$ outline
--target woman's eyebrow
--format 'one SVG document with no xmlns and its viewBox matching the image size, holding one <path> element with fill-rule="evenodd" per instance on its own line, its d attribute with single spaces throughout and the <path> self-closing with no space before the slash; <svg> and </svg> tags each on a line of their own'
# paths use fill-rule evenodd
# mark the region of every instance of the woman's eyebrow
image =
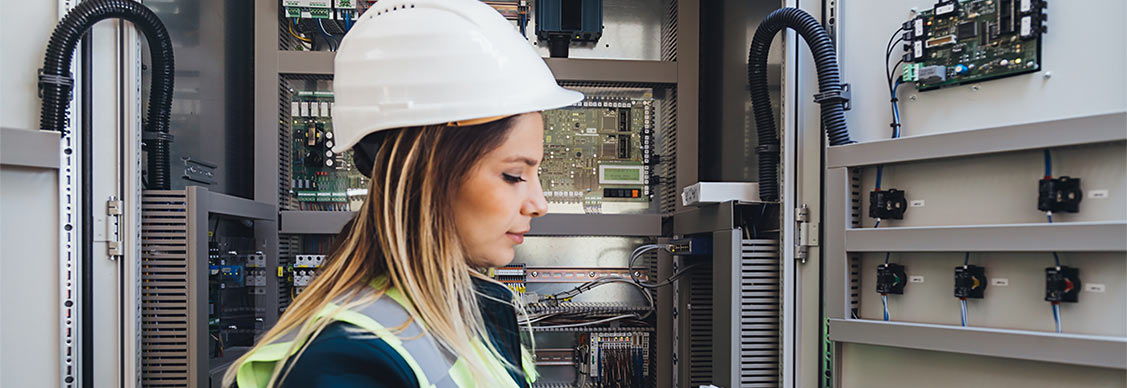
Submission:
<svg viewBox="0 0 1127 388">
<path fill-rule="evenodd" d="M 518 162 L 523 162 L 529 166 L 536 166 L 541 162 L 525 156 L 514 156 L 505 159 L 501 162 L 505 163 Z"/>
</svg>

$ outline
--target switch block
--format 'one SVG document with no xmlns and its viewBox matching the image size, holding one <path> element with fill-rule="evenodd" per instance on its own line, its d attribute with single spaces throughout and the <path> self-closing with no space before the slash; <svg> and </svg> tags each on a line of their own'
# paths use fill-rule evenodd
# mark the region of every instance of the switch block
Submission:
<svg viewBox="0 0 1127 388">
<path fill-rule="evenodd" d="M 984 267 L 973 265 L 963 265 L 955 268 L 954 296 L 958 298 L 967 298 L 980 299 L 984 297 L 984 292 L 987 286 L 987 280 Z"/>
<path fill-rule="evenodd" d="M 877 266 L 877 284 L 876 291 L 882 295 L 889 294 L 903 294 L 906 283 L 908 279 L 903 265 L 892 263 L 886 263 Z"/>
<path fill-rule="evenodd" d="M 1042 211 L 1063 212 L 1077 213 L 1079 209 L 1079 204 L 1082 199 L 1083 195 L 1080 178 L 1074 178 L 1063 176 L 1055 179 L 1049 178 L 1040 179 L 1039 184 L 1038 209 Z"/>
<path fill-rule="evenodd" d="M 875 190 L 870 193 L 869 216 L 873 218 L 902 220 L 904 213 L 907 208 L 907 202 L 904 191 L 895 189 L 890 189 L 886 190 Z"/>
<path fill-rule="evenodd" d="M 1074 303 L 1078 301 L 1078 296 L 1081 289 L 1081 282 L 1079 276 L 1079 269 L 1065 266 L 1059 266 L 1046 268 L 1046 287 L 1045 300 L 1051 302 L 1065 302 Z"/>
</svg>

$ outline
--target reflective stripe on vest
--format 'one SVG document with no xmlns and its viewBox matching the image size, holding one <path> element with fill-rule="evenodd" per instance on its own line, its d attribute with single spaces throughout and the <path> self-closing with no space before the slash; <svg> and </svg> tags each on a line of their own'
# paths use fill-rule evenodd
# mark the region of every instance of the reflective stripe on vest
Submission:
<svg viewBox="0 0 1127 388">
<path fill-rule="evenodd" d="M 423 326 L 411 319 L 404 305 L 409 302 L 394 288 L 388 288 L 384 295 L 373 302 L 353 310 L 343 309 L 337 312 L 339 305 L 331 303 L 312 317 L 314 321 L 327 317 L 334 320 L 349 323 L 375 335 L 386 343 L 401 356 L 413 372 L 421 387 L 448 388 L 461 388 L 474 386 L 468 362 L 443 349 L 432 336 L 426 333 Z M 239 366 L 236 382 L 239 388 L 255 388 L 266 387 L 277 363 L 286 360 L 300 349 L 306 339 L 297 339 L 296 330 L 273 343 L 262 347 L 250 356 L 245 363 Z M 494 359 L 480 341 L 473 341 L 479 357 L 484 361 L 497 387 L 519 388 L 500 361 Z M 522 365 L 529 385 L 536 377 L 532 357 L 521 347 Z M 395 333 L 387 328 L 404 329 Z"/>
</svg>

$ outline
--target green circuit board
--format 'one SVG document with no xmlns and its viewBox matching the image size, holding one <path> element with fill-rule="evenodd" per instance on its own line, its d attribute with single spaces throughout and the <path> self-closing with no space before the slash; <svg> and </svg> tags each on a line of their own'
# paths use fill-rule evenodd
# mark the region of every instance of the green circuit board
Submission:
<svg viewBox="0 0 1127 388">
<path fill-rule="evenodd" d="M 650 158 L 653 127 L 653 98 L 620 98 L 590 97 L 575 106 L 544 112 L 544 159 L 540 172 L 545 194 L 549 202 L 597 204 L 603 201 L 646 202 L 651 201 L 650 184 Z"/>
<path fill-rule="evenodd" d="M 904 81 L 915 81 L 919 90 L 931 90 L 944 87 L 988 80 L 1035 72 L 1041 69 L 1041 45 L 1044 0 L 950 0 L 937 3 L 933 8 L 923 11 L 911 21 L 909 55 L 914 60 L 903 68 Z"/>
<path fill-rule="evenodd" d="M 333 102 L 332 92 L 322 91 L 300 91 L 295 93 L 291 103 L 292 156 L 291 181 L 291 192 L 298 204 L 298 210 L 313 210 L 338 211 L 357 210 L 367 193 L 368 179 L 358 172 L 352 160 L 351 151 L 338 155 L 330 151 L 335 141 L 330 112 Z"/>
</svg>

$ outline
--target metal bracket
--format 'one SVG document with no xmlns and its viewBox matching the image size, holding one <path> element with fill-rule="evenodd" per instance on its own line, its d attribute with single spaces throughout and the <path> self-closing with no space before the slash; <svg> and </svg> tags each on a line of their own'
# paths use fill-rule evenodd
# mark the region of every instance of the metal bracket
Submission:
<svg viewBox="0 0 1127 388">
<path fill-rule="evenodd" d="M 124 255 L 121 242 L 120 223 L 120 217 L 123 211 L 123 201 L 118 200 L 116 196 L 111 196 L 106 203 L 106 211 L 107 217 L 106 222 L 107 254 L 110 260 L 116 260 L 117 257 Z"/>
<path fill-rule="evenodd" d="M 796 208 L 795 216 L 797 231 L 797 235 L 795 258 L 800 260 L 802 264 L 805 264 L 808 257 L 808 253 L 809 247 L 816 247 L 819 243 L 819 224 L 815 222 L 811 223 L 809 219 L 809 209 L 804 203 L 800 208 Z"/>
</svg>

